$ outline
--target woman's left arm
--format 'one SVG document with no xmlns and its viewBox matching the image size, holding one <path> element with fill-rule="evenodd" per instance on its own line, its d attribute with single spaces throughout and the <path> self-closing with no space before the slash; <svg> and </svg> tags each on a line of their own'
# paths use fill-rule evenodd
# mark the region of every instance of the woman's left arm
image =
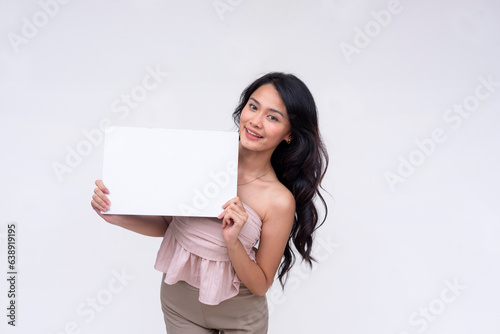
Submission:
<svg viewBox="0 0 500 334">
<path fill-rule="evenodd" d="M 222 208 L 226 210 L 218 217 L 223 219 L 222 224 L 223 234 L 228 250 L 231 262 L 238 276 L 244 285 L 255 295 L 264 295 L 268 290 L 274 280 L 275 275 L 281 261 L 293 224 L 295 212 L 295 202 L 291 193 L 286 193 L 275 197 L 268 203 L 270 210 L 266 210 L 267 212 L 263 222 L 260 240 L 255 262 L 249 257 L 238 238 L 239 233 L 248 218 L 248 215 L 245 210 L 240 199 L 237 197 L 227 202 Z"/>
</svg>

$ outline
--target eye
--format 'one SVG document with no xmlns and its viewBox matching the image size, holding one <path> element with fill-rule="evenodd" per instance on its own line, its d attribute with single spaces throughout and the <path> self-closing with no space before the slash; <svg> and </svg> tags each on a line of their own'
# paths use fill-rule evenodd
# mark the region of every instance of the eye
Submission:
<svg viewBox="0 0 500 334">
<path fill-rule="evenodd" d="M 273 121 L 278 121 L 278 117 L 277 119 L 276 117 L 272 115 L 268 115 L 268 118 Z"/>
<path fill-rule="evenodd" d="M 249 104 L 249 108 L 253 110 L 257 110 L 257 108 L 254 104 L 250 103 Z"/>
</svg>

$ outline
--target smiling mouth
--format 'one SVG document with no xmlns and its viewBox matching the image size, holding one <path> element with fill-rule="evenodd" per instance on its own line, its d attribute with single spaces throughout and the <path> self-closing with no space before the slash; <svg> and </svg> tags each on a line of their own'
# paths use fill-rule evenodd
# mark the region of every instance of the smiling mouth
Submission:
<svg viewBox="0 0 500 334">
<path fill-rule="evenodd" d="M 253 136 L 257 137 L 258 138 L 263 138 L 263 137 L 251 131 L 247 128 L 245 127 L 246 132 Z"/>
</svg>

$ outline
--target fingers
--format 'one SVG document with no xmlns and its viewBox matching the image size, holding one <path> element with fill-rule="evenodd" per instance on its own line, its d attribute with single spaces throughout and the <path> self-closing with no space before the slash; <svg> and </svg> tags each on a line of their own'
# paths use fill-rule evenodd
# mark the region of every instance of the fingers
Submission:
<svg viewBox="0 0 500 334">
<path fill-rule="evenodd" d="M 242 226 L 245 224 L 248 218 L 248 215 L 241 202 L 237 196 L 236 198 L 229 201 L 224 204 L 223 207 L 225 209 L 218 217 L 219 219 L 223 219 L 222 224 L 223 229 L 227 227 L 227 226 L 231 226 L 235 224 Z"/>
<path fill-rule="evenodd" d="M 106 211 L 108 210 L 110 205 L 110 201 L 105 194 L 105 192 L 109 194 L 109 190 L 105 187 L 102 181 L 103 180 L 97 180 L 95 184 L 99 187 L 94 189 L 94 193 L 92 197 L 91 205 L 95 210 Z"/>
<path fill-rule="evenodd" d="M 109 190 L 105 187 L 102 180 L 96 180 L 96 182 L 95 183 L 100 190 L 107 194 L 109 194 Z"/>
<path fill-rule="evenodd" d="M 226 202 L 222 207 L 223 209 L 227 209 L 228 207 L 233 206 L 233 208 L 237 207 L 238 208 L 242 211 L 246 211 L 245 210 L 241 201 L 238 196 Z"/>
<path fill-rule="evenodd" d="M 240 207 L 244 210 L 243 207 L 242 203 L 239 197 L 237 195 L 236 197 L 226 202 L 222 207 L 224 209 L 225 209 L 231 204 L 235 204 Z"/>
<path fill-rule="evenodd" d="M 92 197 L 92 199 L 91 204 L 94 209 L 97 209 L 101 211 L 107 211 L 109 208 L 109 204 L 104 201 L 98 196 L 95 193 Z"/>
<path fill-rule="evenodd" d="M 94 206 L 93 202 L 92 204 L 92 210 L 93 208 L 95 212 L 100 216 L 104 218 L 104 217 L 101 212 L 102 211 L 104 211 L 98 208 L 99 207 Z"/>
</svg>

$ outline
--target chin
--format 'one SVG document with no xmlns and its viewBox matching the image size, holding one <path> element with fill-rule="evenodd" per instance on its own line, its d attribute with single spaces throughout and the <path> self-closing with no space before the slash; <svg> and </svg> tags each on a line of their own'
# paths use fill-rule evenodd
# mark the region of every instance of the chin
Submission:
<svg viewBox="0 0 500 334">
<path fill-rule="evenodd" d="M 278 145 L 274 146 L 270 146 L 269 143 L 257 142 L 257 143 L 253 141 L 248 140 L 244 139 L 240 139 L 240 144 L 241 142 L 242 147 L 250 151 L 257 152 L 262 152 L 271 150 L 274 151 Z"/>
</svg>

